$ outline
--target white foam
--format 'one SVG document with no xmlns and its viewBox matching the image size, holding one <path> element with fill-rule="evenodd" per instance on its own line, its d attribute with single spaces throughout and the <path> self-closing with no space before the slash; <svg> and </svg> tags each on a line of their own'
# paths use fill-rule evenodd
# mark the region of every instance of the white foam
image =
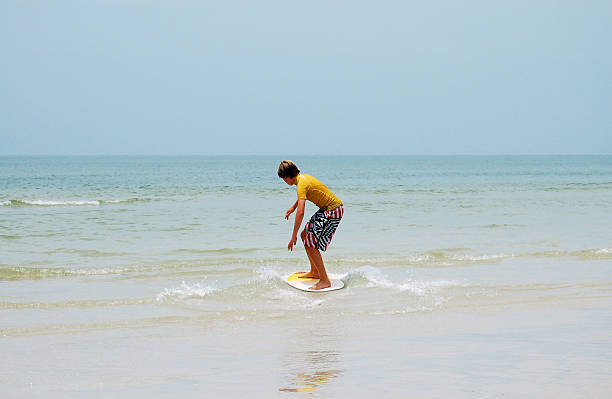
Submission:
<svg viewBox="0 0 612 399">
<path fill-rule="evenodd" d="M 283 277 L 280 272 L 270 267 L 260 267 L 256 272 L 259 276 L 260 279 L 265 281 L 276 280 L 283 280 Z"/>
<path fill-rule="evenodd" d="M 140 201 L 148 201 L 148 199 L 144 198 L 131 198 L 129 199 L 109 200 L 101 200 L 98 202 L 105 204 L 113 204 L 128 203 Z"/>
<path fill-rule="evenodd" d="M 455 282 L 446 280 L 432 281 L 421 281 L 409 280 L 408 282 L 400 283 L 395 283 L 391 281 L 377 268 L 370 266 L 363 266 L 350 273 L 348 276 L 356 274 L 360 275 L 366 279 L 369 287 L 377 287 L 393 289 L 402 292 L 409 291 L 417 295 L 422 296 L 438 292 L 442 288 L 460 285 Z"/>
<path fill-rule="evenodd" d="M 28 200 L 28 199 L 4 201 L 0 202 L 1 206 L 21 205 L 40 206 L 99 206 L 105 204 L 114 204 L 127 203 L 137 201 L 145 201 L 148 199 L 134 198 L 129 199 L 122 199 L 100 200 Z"/>
<path fill-rule="evenodd" d="M 197 283 L 190 285 L 183 281 L 179 287 L 171 288 L 165 288 L 164 291 L 157 295 L 157 301 L 162 302 L 168 300 L 181 300 L 189 298 L 200 298 L 208 296 L 217 291 L 217 289 L 213 287 L 209 286 L 203 286 L 199 283 Z"/>
<path fill-rule="evenodd" d="M 399 285 L 399 291 L 408 291 L 412 292 L 417 295 L 424 296 L 430 294 L 439 292 L 443 288 L 456 286 L 459 285 L 455 282 L 444 280 L 438 281 L 411 281 L 407 283 Z"/>
<path fill-rule="evenodd" d="M 53 201 L 35 200 L 33 201 L 25 200 L 20 201 L 25 204 L 31 205 L 46 206 L 59 206 L 68 205 L 72 206 L 87 205 L 100 205 L 100 201 Z"/>
<path fill-rule="evenodd" d="M 458 254 L 444 254 L 440 256 L 435 256 L 430 254 L 426 254 L 414 263 L 429 263 L 438 264 L 442 266 L 453 266 L 464 263 L 478 263 L 492 261 L 498 261 L 509 257 L 513 257 L 515 255 L 501 254 L 480 255 Z"/>
<path fill-rule="evenodd" d="M 457 266 L 466 264 L 498 262 L 508 258 L 516 257 L 518 255 L 509 253 L 487 254 L 450 254 L 446 252 L 427 252 L 425 253 L 408 255 L 408 256 L 387 257 L 365 258 L 357 258 L 347 259 L 347 261 L 357 262 L 361 264 L 372 265 L 394 265 L 398 264 L 402 265 L 429 266 L 439 267 L 440 266 Z"/>
<path fill-rule="evenodd" d="M 505 258 L 512 257 L 515 255 L 509 254 L 495 254 L 491 255 L 454 255 L 450 256 L 451 259 L 455 259 L 461 261 L 465 261 L 478 262 L 492 260 L 504 259 Z"/>
<path fill-rule="evenodd" d="M 378 286 L 386 288 L 391 288 L 397 285 L 388 280 L 382 273 L 379 269 L 371 266 L 361 266 L 347 275 L 348 279 L 352 278 L 353 275 L 359 275 L 365 278 L 368 282 L 368 286 L 372 287 L 374 286 Z"/>
</svg>

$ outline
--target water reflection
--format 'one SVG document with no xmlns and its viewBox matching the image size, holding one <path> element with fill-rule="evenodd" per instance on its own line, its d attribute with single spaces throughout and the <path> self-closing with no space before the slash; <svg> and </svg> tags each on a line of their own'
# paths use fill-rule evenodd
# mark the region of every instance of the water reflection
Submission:
<svg viewBox="0 0 612 399">
<path fill-rule="evenodd" d="M 292 363 L 301 365 L 300 371 L 294 371 L 289 379 L 288 387 L 279 389 L 280 391 L 289 392 L 313 392 L 319 387 L 330 382 L 333 379 L 341 375 L 342 370 L 331 368 L 338 363 L 339 353 L 334 351 L 314 351 L 309 351 L 291 352 L 291 359 Z"/>
</svg>

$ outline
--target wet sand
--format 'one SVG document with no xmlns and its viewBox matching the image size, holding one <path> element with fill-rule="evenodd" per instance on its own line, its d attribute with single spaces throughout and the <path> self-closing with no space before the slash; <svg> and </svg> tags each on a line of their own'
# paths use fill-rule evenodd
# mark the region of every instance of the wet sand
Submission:
<svg viewBox="0 0 612 399">
<path fill-rule="evenodd" d="M 314 311 L 304 312 L 302 320 L 276 319 L 236 322 L 232 325 L 212 326 L 206 322 L 175 320 L 153 327 L 135 327 L 82 330 L 67 334 L 41 333 L 0 338 L 4 359 L 0 368 L 2 390 L 4 398 L 178 398 L 259 398 L 282 397 L 368 398 L 374 395 L 395 398 L 605 398 L 612 392 L 612 303 L 600 301 L 590 304 L 588 300 L 570 307 L 529 307 L 522 305 L 494 311 L 438 312 L 372 317 L 362 320 Z"/>
</svg>

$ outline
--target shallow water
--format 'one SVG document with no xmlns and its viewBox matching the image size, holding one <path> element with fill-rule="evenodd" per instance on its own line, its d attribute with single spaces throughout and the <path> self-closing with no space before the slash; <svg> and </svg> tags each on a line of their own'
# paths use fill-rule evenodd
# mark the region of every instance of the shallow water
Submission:
<svg viewBox="0 0 612 399">
<path fill-rule="evenodd" d="M 248 393 L 255 397 L 304 395 L 342 397 L 385 393 L 391 397 L 488 397 L 603 397 L 612 390 L 611 340 L 612 250 L 612 156 L 544 156 L 536 157 L 308 157 L 294 159 L 301 169 L 322 179 L 344 202 L 346 213 L 329 250 L 324 256 L 328 270 L 343 277 L 347 288 L 333 293 L 310 294 L 291 289 L 283 280 L 286 275 L 308 267 L 304 251 L 286 252 L 293 221 L 284 221 L 284 212 L 295 200 L 295 191 L 274 174 L 280 159 L 269 157 L 1 157 L 0 162 L 0 342 L 6 360 L 0 365 L 1 384 L 8 397 L 163 397 L 181 395 L 189 397 L 232 397 Z"/>
</svg>

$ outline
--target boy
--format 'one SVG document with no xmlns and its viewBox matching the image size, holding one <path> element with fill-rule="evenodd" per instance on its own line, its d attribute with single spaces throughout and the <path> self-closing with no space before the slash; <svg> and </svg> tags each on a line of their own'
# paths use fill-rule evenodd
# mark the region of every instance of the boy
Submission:
<svg viewBox="0 0 612 399">
<path fill-rule="evenodd" d="M 280 163 L 277 174 L 289 185 L 296 185 L 298 198 L 292 207 L 287 210 L 285 217 L 287 219 L 296 210 L 293 232 L 287 249 L 291 251 L 297 242 L 297 233 L 303 220 L 306 199 L 312 202 L 320 208 L 306 224 L 301 234 L 302 239 L 311 267 L 310 272 L 303 274 L 299 278 L 312 278 L 320 280 L 311 289 L 318 290 L 330 287 L 331 283 L 325 269 L 320 251 L 326 250 L 343 215 L 343 205 L 340 199 L 333 194 L 325 185 L 312 176 L 302 173 L 292 161 L 286 160 Z"/>
</svg>

